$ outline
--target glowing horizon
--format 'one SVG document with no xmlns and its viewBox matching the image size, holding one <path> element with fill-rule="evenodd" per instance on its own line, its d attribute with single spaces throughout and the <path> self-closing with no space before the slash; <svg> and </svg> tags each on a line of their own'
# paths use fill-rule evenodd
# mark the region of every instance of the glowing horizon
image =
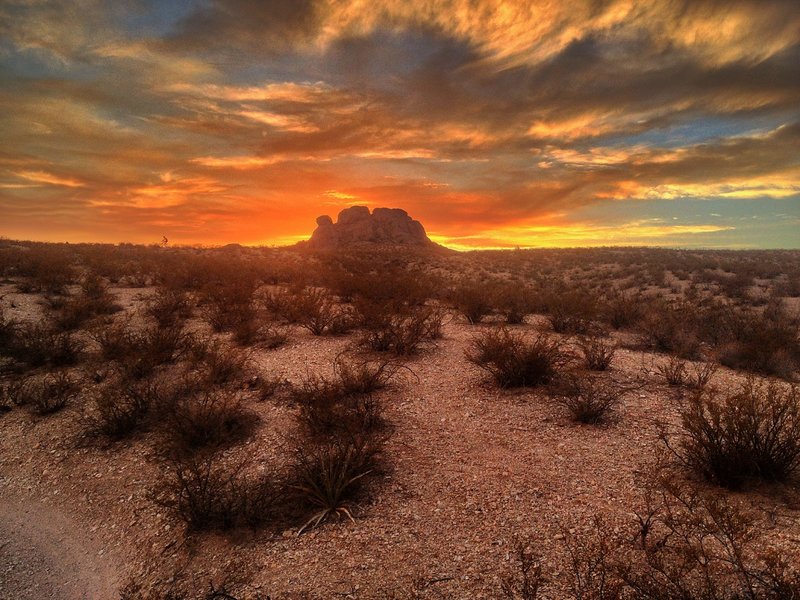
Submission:
<svg viewBox="0 0 800 600">
<path fill-rule="evenodd" d="M 164 235 L 175 244 L 281 245 L 308 238 L 320 213 L 334 216 L 346 206 L 399 207 L 423 223 L 432 240 L 455 249 L 628 245 L 748 248 L 800 248 L 800 6 L 788 0 L 678 3 L 667 0 L 551 3 L 502 1 L 348 0 L 194 0 L 111 4 L 96 0 L 53 1 L 9 0 L 0 5 L 0 236 L 47 241 L 157 243 Z"/>
</svg>

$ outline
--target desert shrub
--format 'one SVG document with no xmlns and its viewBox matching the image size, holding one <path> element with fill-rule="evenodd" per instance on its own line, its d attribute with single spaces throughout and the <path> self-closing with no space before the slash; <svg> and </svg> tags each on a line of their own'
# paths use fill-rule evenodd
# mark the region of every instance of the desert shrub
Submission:
<svg viewBox="0 0 800 600">
<path fill-rule="evenodd" d="M 487 329 L 483 334 L 474 338 L 466 354 L 468 360 L 490 374 L 497 385 L 504 388 L 509 387 L 535 386 L 551 382 L 571 358 L 561 342 L 545 334 L 538 333 L 529 338 L 521 333 L 514 333 L 504 328 Z"/>
<path fill-rule="evenodd" d="M 776 383 L 762 384 L 750 378 L 739 391 L 721 398 L 718 392 L 708 389 L 694 395 L 682 411 L 682 430 L 675 453 L 685 464 L 712 481 L 727 487 L 736 488 L 749 479 L 756 478 L 771 481 L 784 481 L 792 477 L 800 466 L 800 398 L 796 387 L 782 387 Z M 671 447 L 671 442 L 664 434 L 664 441 Z"/>
<path fill-rule="evenodd" d="M 34 245 L 29 247 L 21 257 L 18 266 L 18 273 L 27 279 L 19 284 L 20 290 L 24 292 L 42 292 L 59 294 L 63 292 L 67 286 L 75 280 L 75 271 L 73 263 L 73 257 L 65 246 L 53 245 Z"/>
<path fill-rule="evenodd" d="M 292 487 L 301 501 L 315 511 L 309 520 L 299 529 L 298 534 L 310 527 L 316 527 L 328 518 L 335 516 L 344 516 L 353 521 L 352 506 L 362 488 L 365 478 L 376 470 L 379 464 L 378 460 L 381 444 L 372 436 L 351 435 L 332 438 L 316 444 L 301 443 L 296 446 L 292 468 Z"/>
<path fill-rule="evenodd" d="M 202 377 L 203 381 L 212 386 L 223 386 L 232 384 L 241 383 L 248 373 L 248 354 L 241 349 L 227 347 L 218 339 L 203 339 L 194 341 L 191 345 L 189 355 L 191 362 Z"/>
<path fill-rule="evenodd" d="M 524 286 L 517 284 L 505 284 L 497 286 L 494 292 L 493 306 L 504 316 L 507 324 L 520 324 L 524 322 L 524 318 L 533 311 L 534 304 L 532 291 Z"/>
<path fill-rule="evenodd" d="M 77 363 L 80 356 L 83 344 L 69 332 L 62 332 L 48 324 L 25 323 L 15 327 L 13 338 L 7 345 L 6 354 L 19 363 L 32 367 L 48 366 L 53 367 L 69 366 Z"/>
<path fill-rule="evenodd" d="M 377 303 L 357 299 L 356 306 L 360 323 L 364 330 L 360 341 L 363 346 L 378 352 L 390 352 L 398 356 L 414 354 L 423 343 L 441 335 L 441 330 L 443 315 L 437 308 L 424 306 L 408 307 L 400 307 L 389 304 Z"/>
<path fill-rule="evenodd" d="M 621 329 L 635 325 L 643 316 L 642 308 L 643 304 L 641 297 L 620 292 L 612 292 L 607 295 L 602 303 L 600 308 L 602 317 L 615 329 Z"/>
<path fill-rule="evenodd" d="M 158 426 L 169 441 L 170 448 L 177 453 L 190 453 L 201 449 L 218 448 L 229 446 L 246 438 L 252 431 L 259 418 L 256 414 L 247 409 L 235 393 L 228 390 L 197 390 L 188 385 L 185 389 L 172 391 L 158 406 Z"/>
<path fill-rule="evenodd" d="M 584 363 L 588 369 L 596 371 L 604 371 L 609 369 L 616 351 L 616 345 L 599 336 L 586 336 L 579 339 L 577 343 L 583 355 Z"/>
<path fill-rule="evenodd" d="M 577 334 L 590 334 L 597 328 L 594 323 L 598 313 L 598 309 L 596 300 L 584 292 L 564 290 L 550 292 L 546 297 L 546 301 L 548 315 L 547 317 L 554 331 L 558 333 Z"/>
<path fill-rule="evenodd" d="M 484 317 L 490 314 L 492 310 L 492 303 L 491 293 L 488 285 L 477 282 L 467 282 L 461 284 L 451 291 L 450 298 L 451 302 L 456 310 L 462 314 L 470 324 L 476 324 L 482 321 Z"/>
<path fill-rule="evenodd" d="M 192 303 L 186 292 L 166 287 L 159 287 L 154 295 L 149 298 L 146 305 L 146 313 L 155 320 L 159 327 L 166 328 L 172 328 L 178 325 L 187 319 L 192 316 Z"/>
<path fill-rule="evenodd" d="M 18 324 L 12 319 L 8 318 L 3 307 L 0 305 L 0 356 L 4 356 L 10 353 L 16 340 L 16 336 Z"/>
<path fill-rule="evenodd" d="M 670 304 L 660 302 L 652 305 L 648 308 L 638 326 L 643 335 L 643 343 L 655 351 L 674 353 L 682 358 L 693 359 L 699 357 L 700 345 L 696 324 L 698 317 L 696 309 L 686 303 Z"/>
<path fill-rule="evenodd" d="M 285 301 L 290 304 L 280 309 L 289 316 L 289 322 L 295 322 L 315 335 L 322 335 L 326 333 L 344 333 L 354 326 L 353 317 L 336 303 L 335 299 L 326 289 L 309 287 L 297 292 Z"/>
<path fill-rule="evenodd" d="M 781 303 L 769 304 L 761 315 L 753 312 L 744 313 L 736 329 L 735 338 L 720 349 L 719 360 L 723 365 L 737 369 L 742 369 L 766 375 L 774 375 L 788 379 L 792 378 L 800 366 L 800 331 L 797 320 L 789 317 Z"/>
<path fill-rule="evenodd" d="M 246 272 L 225 271 L 216 273 L 211 281 L 204 284 L 200 292 L 202 314 L 216 332 L 232 331 L 255 318 L 253 303 L 253 297 L 256 287 L 256 280 Z"/>
<path fill-rule="evenodd" d="M 687 369 L 685 383 L 688 387 L 699 390 L 705 389 L 710 384 L 711 380 L 718 369 L 718 365 L 713 362 L 703 362 L 701 363 L 695 363 L 691 369 Z"/>
<path fill-rule="evenodd" d="M 388 361 L 355 361 L 339 357 L 334 364 L 335 373 L 343 392 L 348 395 L 359 394 L 369 394 L 387 387 L 390 381 L 397 373 L 402 366 Z"/>
<path fill-rule="evenodd" d="M 100 435 L 112 438 L 122 438 L 130 434 L 143 424 L 152 406 L 161 402 L 163 387 L 153 380 L 132 380 L 124 378 L 120 380 L 112 381 L 100 390 L 99 394 L 94 398 L 94 410 L 86 417 L 88 433 Z"/>
<path fill-rule="evenodd" d="M 78 382 L 63 370 L 56 373 L 50 373 L 42 377 L 30 377 L 19 381 L 17 385 L 12 386 L 10 394 L 12 402 L 19 406 L 29 406 L 37 415 L 45 415 L 57 412 L 63 408 L 77 397 L 79 389 Z"/>
<path fill-rule="evenodd" d="M 614 418 L 616 412 L 628 390 L 609 379 L 596 376 L 576 374 L 570 374 L 561 378 L 553 390 L 553 399 L 556 404 L 566 410 L 574 421 L 586 424 L 597 424 L 609 421 Z"/>
<path fill-rule="evenodd" d="M 536 554 L 525 544 L 519 543 L 514 553 L 515 567 L 514 572 L 502 578 L 501 589 L 504 597 L 508 600 L 536 600 L 544 583 L 541 564 Z"/>
<path fill-rule="evenodd" d="M 146 378 L 160 365 L 173 363 L 191 347 L 191 337 L 186 334 L 180 322 L 167 328 L 156 325 L 148 325 L 138 329 L 128 321 L 119 321 L 94 330 L 91 335 L 100 347 L 102 358 L 116 361 L 127 376 L 138 379 Z"/>
<path fill-rule="evenodd" d="M 218 453 L 197 453 L 168 456 L 163 463 L 163 478 L 153 491 L 152 499 L 175 514 L 192 530 L 225 529 L 240 526 L 255 526 L 270 519 L 279 504 L 280 491 L 279 476 L 271 473 L 255 475 L 248 472 L 246 460 L 229 460 Z"/>
<path fill-rule="evenodd" d="M 338 436 L 377 431 L 384 428 L 386 424 L 383 414 L 383 409 L 381 401 L 369 393 L 363 393 L 359 391 L 360 382 L 323 379 L 317 376 L 308 376 L 290 390 L 290 399 L 298 406 L 298 420 L 305 433 L 311 437 Z M 348 383 L 353 387 L 346 387 Z"/>
<path fill-rule="evenodd" d="M 658 372 L 669 386 L 683 386 L 687 377 L 687 365 L 686 361 L 677 357 L 671 357 L 664 363 L 660 364 L 657 368 Z"/>
<path fill-rule="evenodd" d="M 66 299 L 63 303 L 56 318 L 56 322 L 59 327 L 66 330 L 76 329 L 91 319 L 100 316 L 113 314 L 123 309 L 117 304 L 113 296 L 108 290 L 104 280 L 96 274 L 90 272 L 82 279 L 79 293 Z"/>
</svg>

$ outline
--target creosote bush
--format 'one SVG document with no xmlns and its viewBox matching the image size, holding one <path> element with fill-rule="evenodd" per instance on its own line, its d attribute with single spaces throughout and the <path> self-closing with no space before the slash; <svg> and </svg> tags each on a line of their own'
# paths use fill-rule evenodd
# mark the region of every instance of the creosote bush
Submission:
<svg viewBox="0 0 800 600">
<path fill-rule="evenodd" d="M 11 340 L 7 343 L 5 354 L 14 360 L 19 366 L 33 368 L 45 366 L 54 367 L 70 366 L 78 363 L 83 345 L 72 333 L 60 331 L 48 324 L 25 323 L 14 326 Z"/>
<path fill-rule="evenodd" d="M 164 392 L 163 386 L 152 380 L 137 380 L 124 377 L 113 379 L 105 386 L 101 390 L 94 400 L 94 409 L 87 417 L 87 430 L 90 435 L 100 435 L 114 439 L 122 438 L 131 434 L 139 428 L 145 421 L 152 406 L 159 404 L 162 400 Z"/>
<path fill-rule="evenodd" d="M 497 385 L 504 388 L 517 387 L 536 386 L 549 383 L 555 379 L 572 358 L 562 342 L 545 334 L 539 333 L 528 336 L 522 333 L 514 333 L 503 327 L 489 329 L 475 337 L 466 353 L 467 359 L 490 374 Z"/>
<path fill-rule="evenodd" d="M 422 306 L 398 306 L 388 302 L 382 303 L 357 299 L 356 306 L 363 333 L 360 340 L 361 345 L 378 352 L 389 352 L 401 357 L 416 353 L 423 344 L 440 337 L 444 313 L 436 307 Z"/>
<path fill-rule="evenodd" d="M 693 395 L 682 411 L 682 428 L 677 445 L 664 434 L 664 441 L 685 464 L 710 480 L 726 487 L 737 488 L 750 478 L 771 481 L 787 481 L 797 474 L 800 464 L 800 395 L 797 388 L 773 383 L 760 383 L 751 377 L 738 392 L 723 396 L 717 391 L 707 388 Z"/>
<path fill-rule="evenodd" d="M 492 310 L 492 301 L 491 292 L 488 285 L 478 282 L 469 282 L 458 285 L 450 294 L 452 303 L 455 309 L 461 313 L 470 324 L 476 324 L 481 322 L 485 316 L 491 314 Z"/>
<path fill-rule="evenodd" d="M 29 406 L 37 415 L 45 415 L 57 412 L 63 408 L 77 396 L 79 389 L 78 382 L 65 371 L 60 371 L 55 373 L 50 373 L 42 377 L 29 377 L 12 384 L 9 394 L 13 403 L 19 406 Z"/>
<path fill-rule="evenodd" d="M 568 411 L 572 419 L 577 422 L 587 424 L 597 424 L 611 420 L 615 416 L 615 412 L 628 390 L 607 378 L 585 374 L 569 374 L 560 378 L 553 390 L 553 398 L 556 404 Z"/>
<path fill-rule="evenodd" d="M 610 368 L 612 362 L 617 348 L 615 344 L 599 336 L 587 336 L 579 339 L 577 343 L 583 355 L 584 361 L 586 368 L 596 371 L 605 371 Z"/>
</svg>

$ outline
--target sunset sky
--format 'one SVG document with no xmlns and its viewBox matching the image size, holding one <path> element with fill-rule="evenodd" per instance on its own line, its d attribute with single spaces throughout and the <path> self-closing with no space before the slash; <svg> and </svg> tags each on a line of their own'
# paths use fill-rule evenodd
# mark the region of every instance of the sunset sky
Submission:
<svg viewBox="0 0 800 600">
<path fill-rule="evenodd" d="M 688 247 L 800 247 L 800 2 L 796 0 L 503 1 L 495 0 L 144 0 L 121 2 L 86 0 L 0 0 L 0 236 L 18 239 L 155 243 L 166 235 L 172 243 L 287 244 L 309 236 L 316 216 L 357 204 L 403 208 L 422 222 L 434 240 L 452 247 L 576 246 L 625 244 Z"/>
</svg>

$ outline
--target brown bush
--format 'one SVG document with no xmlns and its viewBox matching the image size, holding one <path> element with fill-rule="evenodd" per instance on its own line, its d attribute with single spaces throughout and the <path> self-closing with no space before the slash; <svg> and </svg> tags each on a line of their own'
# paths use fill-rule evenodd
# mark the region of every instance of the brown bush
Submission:
<svg viewBox="0 0 800 600">
<path fill-rule="evenodd" d="M 491 293 L 488 285 L 477 282 L 468 282 L 458 285 L 450 294 L 450 299 L 455 309 L 463 315 L 470 324 L 476 324 L 481 322 L 485 316 L 489 315 L 492 311 L 492 303 Z"/>
<path fill-rule="evenodd" d="M 586 424 L 597 424 L 608 421 L 614 418 L 615 412 L 620 405 L 627 390 L 609 379 L 588 375 L 570 374 L 561 378 L 553 390 L 553 398 L 556 404 L 566 410 L 574 421 Z"/>
<path fill-rule="evenodd" d="M 234 392 L 228 390 L 194 389 L 191 384 L 180 389 L 173 390 L 168 396 L 164 397 L 158 406 L 158 425 L 163 435 L 168 439 L 170 448 L 176 453 L 191 453 L 203 449 L 213 449 L 226 447 L 239 442 L 249 436 L 258 421 L 258 416 L 246 408 Z"/>
<path fill-rule="evenodd" d="M 241 526 L 255 526 L 271 520 L 280 504 L 280 476 L 273 473 L 255 475 L 248 472 L 249 463 L 245 460 L 227 460 L 217 452 L 169 456 L 164 460 L 162 469 L 163 477 L 152 493 L 152 497 L 155 502 L 177 515 L 192 530 L 225 529 Z"/>
<path fill-rule="evenodd" d="M 45 415 L 57 412 L 63 408 L 77 397 L 79 390 L 78 382 L 65 371 L 60 371 L 56 373 L 50 373 L 42 377 L 30 377 L 19 381 L 12 385 L 9 395 L 12 402 L 18 406 L 29 406 L 37 415 Z"/>
<path fill-rule="evenodd" d="M 378 352 L 390 352 L 398 356 L 414 354 L 426 342 L 441 336 L 443 314 L 438 308 L 424 306 L 408 307 L 398 307 L 391 304 L 376 303 L 357 299 L 356 306 L 360 323 L 364 330 L 360 341 L 363 346 Z"/>
<path fill-rule="evenodd" d="M 89 273 L 82 279 L 80 291 L 77 295 L 70 297 L 63 302 L 56 319 L 56 323 L 61 329 L 68 330 L 76 329 L 95 317 L 113 314 L 123 309 L 109 292 L 103 279 L 94 273 Z"/>
<path fill-rule="evenodd" d="M 62 332 L 47 324 L 24 323 L 13 328 L 13 337 L 8 344 L 5 354 L 18 362 L 29 367 L 40 367 L 46 365 L 52 367 L 70 366 L 76 364 L 79 360 L 83 344 L 69 332 Z"/>
<path fill-rule="evenodd" d="M 146 313 L 155 320 L 159 327 L 166 328 L 172 328 L 179 325 L 192 316 L 192 303 L 189 297 L 185 292 L 166 287 L 159 287 L 154 295 L 149 298 L 146 305 Z"/>
<path fill-rule="evenodd" d="M 468 360 L 489 373 L 497 385 L 504 388 L 509 387 L 535 386 L 552 382 L 571 359 L 570 354 L 565 349 L 562 342 L 544 334 L 535 334 L 531 339 L 522 334 L 516 334 L 504 328 L 493 328 L 474 338 L 466 354 Z"/>
<path fill-rule="evenodd" d="M 732 488 L 740 487 L 746 480 L 755 478 L 771 481 L 785 481 L 794 476 L 800 467 L 800 397 L 796 387 L 782 387 L 776 383 L 762 384 L 750 378 L 739 391 L 721 398 L 719 393 L 707 388 L 692 397 L 682 412 L 682 430 L 675 452 L 682 462 L 715 483 Z M 672 449 L 671 442 L 665 434 L 664 441 Z"/>
<path fill-rule="evenodd" d="M 657 368 L 658 372 L 664 379 L 667 384 L 671 386 L 683 386 L 687 377 L 687 365 L 686 361 L 677 357 L 670 357 L 666 363 L 662 363 Z"/>
<path fill-rule="evenodd" d="M 579 339 L 577 343 L 582 352 L 586 368 L 596 371 L 605 371 L 610 367 L 617 349 L 616 345 L 599 336 L 586 336 Z"/>
<path fill-rule="evenodd" d="M 524 322 L 525 317 L 533 312 L 534 305 L 533 292 L 528 288 L 519 284 L 508 283 L 497 286 L 494 292 L 493 305 L 505 318 L 507 324 L 520 324 Z"/>
<path fill-rule="evenodd" d="M 550 292 L 546 297 L 546 301 L 548 313 L 548 319 L 554 331 L 558 333 L 577 334 L 589 334 L 595 332 L 598 327 L 594 322 L 598 315 L 598 308 L 596 300 L 585 292 L 565 290 Z"/>
<path fill-rule="evenodd" d="M 153 380 L 134 380 L 123 378 L 119 380 L 111 380 L 94 399 L 94 411 L 86 416 L 87 432 L 91 435 L 100 435 L 116 439 L 130 435 L 144 423 L 152 406 L 160 403 L 164 394 L 163 387 Z"/>
<path fill-rule="evenodd" d="M 185 333 L 180 323 L 164 328 L 154 325 L 149 325 L 142 328 L 136 328 L 128 321 L 121 321 L 93 330 L 92 337 L 100 347 L 103 358 L 116 361 L 127 376 L 139 379 L 149 376 L 158 366 L 175 362 L 191 347 L 191 337 Z"/>
</svg>

